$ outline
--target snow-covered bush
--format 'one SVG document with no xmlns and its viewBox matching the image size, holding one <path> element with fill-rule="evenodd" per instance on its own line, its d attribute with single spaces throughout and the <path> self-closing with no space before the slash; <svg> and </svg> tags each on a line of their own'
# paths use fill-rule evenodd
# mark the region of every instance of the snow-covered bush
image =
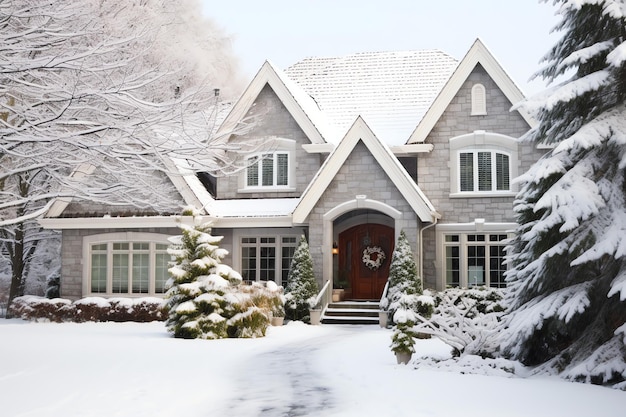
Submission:
<svg viewBox="0 0 626 417">
<path fill-rule="evenodd" d="M 421 282 L 417 274 L 417 269 L 410 245 L 404 232 L 401 232 L 392 255 L 389 273 L 389 286 L 387 296 L 382 300 L 381 307 L 388 310 L 391 321 L 395 324 L 392 333 L 391 350 L 396 353 L 414 353 L 414 340 L 419 334 L 413 329 L 421 317 L 430 317 L 434 307 L 434 301 L 429 293 L 423 294 Z"/>
<path fill-rule="evenodd" d="M 168 317 L 165 327 L 178 338 L 191 338 L 214 339 L 232 337 L 263 337 L 269 323 L 269 312 L 259 307 L 254 303 L 269 303 L 262 287 L 242 285 L 242 279 L 240 274 L 221 262 L 227 251 L 217 246 L 223 237 L 211 236 L 211 223 L 203 223 L 197 212 L 188 208 L 183 214 L 193 216 L 194 226 L 180 225 L 183 234 L 169 238 L 172 244 L 167 251 L 176 258 L 169 271 L 171 277 L 168 281 L 167 301 Z"/>
<path fill-rule="evenodd" d="M 381 301 L 381 309 L 389 311 L 389 317 L 392 323 L 397 323 L 394 318 L 398 309 L 405 309 L 409 308 L 425 317 L 429 317 L 433 310 L 433 304 L 432 300 L 428 295 L 425 297 L 417 297 L 423 293 L 421 281 L 417 273 L 417 268 L 413 254 L 409 243 L 403 230 L 401 232 L 395 247 L 392 256 L 389 272 L 389 285 L 387 295 Z M 408 295 L 415 295 L 416 297 L 405 297 Z M 409 298 L 413 301 L 408 302 Z"/>
<path fill-rule="evenodd" d="M 67 299 L 58 298 L 50 299 L 38 296 L 24 296 L 15 298 L 9 309 L 12 316 L 31 321 L 74 322 L 104 322 L 108 321 L 121 322 L 141 322 L 162 321 L 166 318 L 163 299 L 151 297 L 139 298 L 115 298 L 107 299 L 100 297 L 87 297 L 73 302 Z"/>
<path fill-rule="evenodd" d="M 479 355 L 485 357 L 493 357 L 499 346 L 498 332 L 503 328 L 501 319 L 505 311 L 503 296 L 501 290 L 482 287 L 469 289 L 449 289 L 435 295 L 435 313 L 429 318 L 418 316 L 413 331 L 432 335 L 452 346 L 454 356 L 468 355 Z"/>
<path fill-rule="evenodd" d="M 313 272 L 313 263 L 308 244 L 303 234 L 292 259 L 288 276 L 288 282 L 285 291 L 286 302 L 285 307 L 286 313 L 286 317 L 291 320 L 298 320 L 306 322 L 310 322 L 310 316 L 309 309 L 314 307 L 314 300 L 319 291 L 319 288 Z"/>
</svg>

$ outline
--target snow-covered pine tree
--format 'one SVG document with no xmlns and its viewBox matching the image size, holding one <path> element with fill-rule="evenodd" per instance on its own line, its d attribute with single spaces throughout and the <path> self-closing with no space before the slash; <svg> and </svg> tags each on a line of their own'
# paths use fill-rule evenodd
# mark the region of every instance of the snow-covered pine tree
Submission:
<svg viewBox="0 0 626 417">
<path fill-rule="evenodd" d="M 302 235 L 299 244 L 294 253 L 291 263 L 285 293 L 286 302 L 285 305 L 286 318 L 293 320 L 299 320 L 307 322 L 310 321 L 309 308 L 313 307 L 311 304 L 314 297 L 318 294 L 319 288 L 313 272 L 313 264 L 308 243 L 304 235 Z"/>
<path fill-rule="evenodd" d="M 432 312 L 433 304 L 427 300 L 425 304 L 418 300 L 418 296 L 422 295 L 423 291 L 421 281 L 418 276 L 416 263 L 408 240 L 404 231 L 401 231 L 396 243 L 392 256 L 389 272 L 389 285 L 387 295 L 382 301 L 381 307 L 389 312 L 389 319 L 395 323 L 394 315 L 401 306 L 401 300 L 407 296 L 414 296 L 414 309 L 425 317 L 429 317 Z"/>
<path fill-rule="evenodd" d="M 562 76 L 569 78 L 519 105 L 537 116 L 539 123 L 525 138 L 539 145 L 549 145 L 554 147 L 520 179 L 520 190 L 515 205 L 519 225 L 514 239 L 508 249 L 508 301 L 512 310 L 507 319 L 508 329 L 503 348 L 506 353 L 528 365 L 538 365 L 540 370 L 559 373 L 569 379 L 609 384 L 626 389 L 626 237 L 626 105 L 626 2 L 622 0 L 555 0 L 561 19 L 556 28 L 563 36 L 545 57 L 545 67 L 537 75 L 556 85 L 555 79 Z"/>
<path fill-rule="evenodd" d="M 171 277 L 168 283 L 167 299 L 168 317 L 165 327 L 178 338 L 191 338 L 214 339 L 233 337 L 263 337 L 269 322 L 268 318 L 252 301 L 254 294 L 249 291 L 238 291 L 242 278 L 240 274 L 220 261 L 229 253 L 218 245 L 222 237 L 211 236 L 211 223 L 202 223 L 196 211 L 187 208 L 182 215 L 194 215 L 194 227 L 181 224 L 182 235 L 171 237 L 172 246 L 167 251 L 176 258 L 174 264 L 169 270 Z"/>
</svg>

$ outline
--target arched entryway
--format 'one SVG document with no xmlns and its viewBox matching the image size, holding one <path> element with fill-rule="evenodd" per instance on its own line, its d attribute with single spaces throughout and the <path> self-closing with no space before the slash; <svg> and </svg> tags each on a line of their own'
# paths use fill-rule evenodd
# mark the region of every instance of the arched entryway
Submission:
<svg viewBox="0 0 626 417">
<path fill-rule="evenodd" d="M 364 223 L 348 228 L 338 234 L 338 279 L 348 283 L 346 296 L 351 299 L 368 300 L 379 300 L 382 294 L 389 275 L 389 267 L 394 245 L 394 228 L 383 224 L 369 223 Z"/>
</svg>

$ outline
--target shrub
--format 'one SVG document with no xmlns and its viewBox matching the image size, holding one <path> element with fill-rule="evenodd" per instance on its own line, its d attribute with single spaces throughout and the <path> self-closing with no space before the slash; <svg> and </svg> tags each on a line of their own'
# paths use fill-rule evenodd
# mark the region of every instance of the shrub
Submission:
<svg viewBox="0 0 626 417">
<path fill-rule="evenodd" d="M 313 264 L 308 244 L 304 235 L 302 235 L 291 262 L 286 289 L 285 288 L 286 296 L 285 310 L 287 319 L 298 320 L 306 322 L 310 322 L 310 316 L 309 309 L 314 307 L 313 302 L 319 291 L 318 285 L 313 272 Z"/>
<path fill-rule="evenodd" d="M 165 327 L 177 338 L 191 338 L 214 339 L 233 337 L 263 337 L 269 324 L 269 318 L 274 299 L 278 295 L 271 293 L 262 284 L 243 285 L 241 275 L 220 261 L 229 252 L 217 246 L 223 237 L 211 236 L 211 223 L 203 223 L 197 212 L 189 208 L 183 215 L 194 215 L 194 226 L 180 225 L 183 234 L 170 238 L 171 245 L 168 252 L 175 257 L 175 261 L 169 270 L 171 277 L 168 283 L 167 299 L 168 318 Z"/>
<path fill-rule="evenodd" d="M 80 299 L 74 302 L 67 299 L 58 298 L 52 299 L 36 296 L 24 296 L 15 298 L 10 308 L 10 312 L 13 316 L 32 321 L 75 322 L 85 322 L 89 321 L 100 322 L 110 321 L 121 322 L 141 322 L 162 321 L 165 319 L 164 300 L 157 298 L 144 298 L 132 299 L 128 298 L 108 299 L 97 297 L 91 297 Z"/>
</svg>

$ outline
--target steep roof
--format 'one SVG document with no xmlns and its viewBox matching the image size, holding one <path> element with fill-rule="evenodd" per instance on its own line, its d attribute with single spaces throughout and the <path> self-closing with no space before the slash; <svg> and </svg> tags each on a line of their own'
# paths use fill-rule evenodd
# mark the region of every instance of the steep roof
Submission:
<svg viewBox="0 0 626 417">
<path fill-rule="evenodd" d="M 235 130 L 238 124 L 243 120 L 264 87 L 269 85 L 313 144 L 321 144 L 338 140 L 336 129 L 329 123 L 325 114 L 321 111 L 314 99 L 297 84 L 288 78 L 283 72 L 268 61 L 266 61 L 231 110 L 218 130 L 218 135 L 226 135 Z"/>
<path fill-rule="evenodd" d="M 428 110 L 408 139 L 408 144 L 422 143 L 431 131 L 470 74 L 478 63 L 482 66 L 513 105 L 524 99 L 523 93 L 483 43 L 477 38 L 445 84 L 432 103 Z M 531 128 L 537 123 L 529 113 L 520 110 L 520 114 Z"/>
<path fill-rule="evenodd" d="M 367 120 L 375 134 L 389 146 L 402 145 L 406 143 L 410 135 L 450 76 L 457 65 L 457 60 L 438 50 L 419 50 L 417 51 L 375 52 L 360 53 L 339 57 L 306 58 L 285 70 L 286 75 L 303 88 L 315 101 L 328 118 L 340 131 L 338 138 L 342 138 L 356 118 L 360 116 Z"/>
<path fill-rule="evenodd" d="M 293 223 L 304 223 L 306 219 L 359 142 L 363 142 L 377 162 L 387 174 L 396 187 L 411 206 L 422 222 L 431 222 L 440 217 L 432 204 L 395 157 L 387 145 L 381 142 L 361 117 L 357 117 L 345 136 L 324 163 L 301 197 L 298 204 L 293 212 Z"/>
</svg>

